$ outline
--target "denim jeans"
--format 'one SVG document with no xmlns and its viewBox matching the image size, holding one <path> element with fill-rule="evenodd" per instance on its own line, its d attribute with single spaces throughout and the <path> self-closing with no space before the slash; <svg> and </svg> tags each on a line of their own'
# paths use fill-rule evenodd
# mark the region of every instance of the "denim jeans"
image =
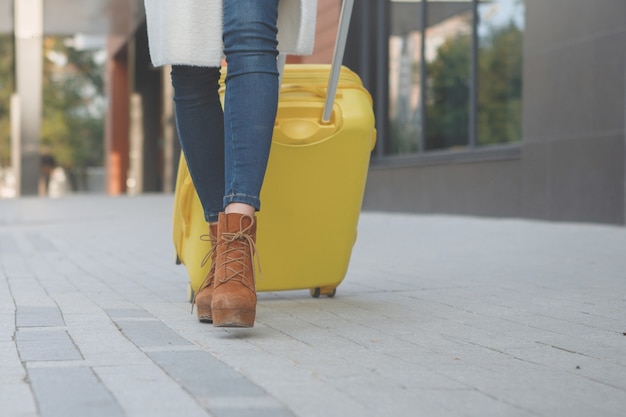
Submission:
<svg viewBox="0 0 626 417">
<path fill-rule="evenodd" d="M 278 0 L 229 0 L 224 2 L 223 33 L 224 49 L 227 65 L 226 87 L 223 111 L 218 93 L 220 73 L 220 68 L 207 67 L 173 66 L 171 76 L 174 89 L 175 110 L 178 134 L 193 182 L 203 207 L 206 221 L 217 222 L 218 215 L 229 203 L 246 203 L 260 210 L 260 192 L 268 160 L 278 101 L 277 39 L 277 16 Z"/>
</svg>

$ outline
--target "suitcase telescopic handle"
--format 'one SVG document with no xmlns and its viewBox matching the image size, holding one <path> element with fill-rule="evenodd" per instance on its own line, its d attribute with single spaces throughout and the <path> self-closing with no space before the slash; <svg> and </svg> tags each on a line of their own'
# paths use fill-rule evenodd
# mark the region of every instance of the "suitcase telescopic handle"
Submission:
<svg viewBox="0 0 626 417">
<path fill-rule="evenodd" d="M 354 2 L 354 0 L 343 0 L 340 16 L 336 42 L 334 52 L 331 68 L 331 72 L 328 84 L 326 100 L 322 117 L 322 123 L 329 123 L 331 118 L 333 108 L 342 65 L 343 61 L 349 28 Z"/>
</svg>

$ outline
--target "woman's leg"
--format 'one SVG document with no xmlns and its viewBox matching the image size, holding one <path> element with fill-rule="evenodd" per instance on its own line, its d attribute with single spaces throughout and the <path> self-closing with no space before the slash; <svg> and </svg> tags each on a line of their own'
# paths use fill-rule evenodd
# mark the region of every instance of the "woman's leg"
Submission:
<svg viewBox="0 0 626 417">
<path fill-rule="evenodd" d="M 211 246 L 210 269 L 194 298 L 199 321 L 212 322 L 211 306 L 216 264 L 217 222 L 223 207 L 224 185 L 224 117 L 218 91 L 219 87 L 220 68 L 181 66 L 173 66 L 171 75 L 174 91 L 175 108 L 178 134 L 191 176 L 203 208 L 205 220 L 209 223 L 209 239 Z"/>
<path fill-rule="evenodd" d="M 224 181 L 224 117 L 218 92 L 219 88 L 220 68 L 181 66 L 173 66 L 171 75 L 174 88 L 174 95 L 176 118 L 179 139 L 181 144 L 193 182 L 203 207 L 205 218 L 208 222 L 217 222 L 219 212 L 223 211 Z"/>
<path fill-rule="evenodd" d="M 225 143 L 226 193 L 224 199 L 225 213 L 220 214 L 218 226 L 217 265 L 211 311 L 214 326 L 243 327 L 253 327 L 256 310 L 256 295 L 253 260 L 255 255 L 256 225 L 255 211 L 260 209 L 260 192 L 268 160 L 278 101 L 278 86 L 276 25 L 278 0 L 229 0 L 224 2 L 224 41 L 227 69 L 225 104 Z"/>
<path fill-rule="evenodd" d="M 224 3 L 224 43 L 227 66 L 226 88 L 224 109 L 225 115 L 225 128 L 226 189 L 224 205 L 229 213 L 229 204 L 250 205 L 256 210 L 261 209 L 259 196 L 267 164 L 276 114 L 278 98 L 277 41 L 277 30 L 276 25 L 278 0 L 229 0 Z"/>
</svg>

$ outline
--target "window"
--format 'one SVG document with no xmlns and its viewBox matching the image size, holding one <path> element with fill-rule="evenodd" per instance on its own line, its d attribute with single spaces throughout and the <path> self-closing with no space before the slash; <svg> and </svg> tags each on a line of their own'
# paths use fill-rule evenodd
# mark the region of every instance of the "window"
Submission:
<svg viewBox="0 0 626 417">
<path fill-rule="evenodd" d="M 479 144 L 492 144 L 521 141 L 522 76 L 522 40 L 524 25 L 524 5 L 522 0 L 493 0 L 488 2 L 481 2 L 478 7 L 479 22 L 478 27 L 479 56 L 478 87 L 478 131 L 477 138 Z"/>
<path fill-rule="evenodd" d="M 397 1 L 391 3 L 391 34 L 389 44 L 389 92 L 390 98 L 389 105 L 390 135 L 387 151 L 391 154 L 399 154 L 415 152 L 421 142 L 422 130 L 422 85 L 421 80 L 422 32 L 421 27 L 423 22 L 421 1 L 415 1 L 403 2 Z"/>
<path fill-rule="evenodd" d="M 496 144 L 519 141 L 521 137 L 522 40 L 524 24 L 524 0 L 390 0 L 389 70 L 389 135 L 385 144 L 385 153 L 389 155 L 418 153 L 446 149 L 451 150 L 472 148 L 479 145 Z"/>
<path fill-rule="evenodd" d="M 466 147 L 469 143 L 471 55 L 472 41 L 472 5 L 470 1 L 457 1 L 453 2 L 429 1 L 427 9 L 427 24 L 424 57 L 426 61 L 426 135 L 425 150 Z"/>
</svg>

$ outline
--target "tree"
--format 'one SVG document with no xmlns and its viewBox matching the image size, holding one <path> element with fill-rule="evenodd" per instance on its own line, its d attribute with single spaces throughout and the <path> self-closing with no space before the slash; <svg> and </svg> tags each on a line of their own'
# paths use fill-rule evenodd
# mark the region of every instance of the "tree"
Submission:
<svg viewBox="0 0 626 417">
<path fill-rule="evenodd" d="M 14 67 L 13 39 L 11 35 L 0 35 L 0 166 L 10 166 L 11 144 L 10 139 L 11 135 L 10 120 L 10 110 L 11 96 L 14 90 L 13 66 Z"/>
<path fill-rule="evenodd" d="M 501 27 L 491 27 L 489 35 L 481 38 L 479 57 L 478 92 L 478 144 L 493 144 L 520 141 L 521 136 L 523 32 L 512 20 L 508 25 Z M 469 134 L 470 72 L 471 36 L 461 35 L 447 39 L 438 50 L 437 57 L 428 64 L 427 132 L 426 145 L 427 149 L 437 149 L 458 146 L 467 146 Z"/>
<path fill-rule="evenodd" d="M 468 142 L 469 122 L 469 77 L 471 46 L 471 37 L 467 35 L 459 35 L 447 39 L 440 47 L 436 58 L 427 65 L 427 102 L 426 149 L 434 149 L 447 148 L 455 146 L 467 146 Z"/>
<path fill-rule="evenodd" d="M 63 38 L 46 38 L 44 42 L 44 74 L 43 99 L 42 145 L 47 147 L 60 165 L 79 174 L 88 166 L 101 166 L 103 162 L 103 122 L 105 109 L 103 64 L 97 60 L 95 51 L 78 51 L 66 46 Z"/>
<path fill-rule="evenodd" d="M 512 20 L 509 25 L 499 28 L 491 28 L 490 34 L 483 41 L 483 45 L 480 49 L 479 74 L 479 86 L 478 99 L 479 103 L 478 122 L 478 141 L 482 144 L 492 144 L 521 141 L 522 82 L 522 57 L 523 33 Z"/>
<path fill-rule="evenodd" d="M 43 105 L 41 144 L 49 150 L 59 164 L 69 169 L 79 172 L 88 166 L 100 166 L 103 162 L 103 123 L 105 108 L 103 62 L 96 59 L 98 51 L 78 51 L 66 46 L 63 38 L 45 38 L 44 45 Z M 11 96 L 14 90 L 14 66 L 13 55 L 14 42 L 12 35 L 0 35 L 0 166 L 10 166 L 11 143 L 10 112 Z"/>
</svg>

